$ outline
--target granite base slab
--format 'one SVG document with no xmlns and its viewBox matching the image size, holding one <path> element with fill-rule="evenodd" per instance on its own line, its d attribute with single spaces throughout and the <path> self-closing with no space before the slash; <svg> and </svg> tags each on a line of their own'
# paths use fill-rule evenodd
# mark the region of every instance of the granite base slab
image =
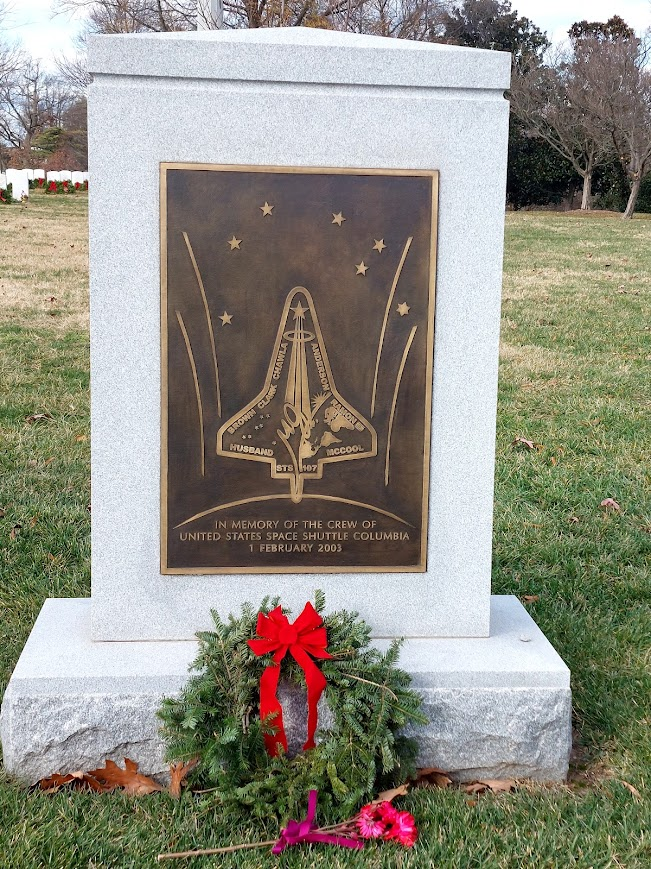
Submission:
<svg viewBox="0 0 651 869">
<path fill-rule="evenodd" d="M 176 694 L 182 689 L 197 648 L 195 641 L 157 641 L 99 642 L 90 640 L 90 599 L 50 599 L 44 604 L 5 693 L 0 714 L 0 731 L 6 770 L 28 784 L 52 773 L 94 768 L 108 758 L 119 761 L 126 756 L 138 762 L 143 773 L 159 775 L 166 771 L 156 715 L 161 697 Z M 437 638 L 408 640 L 403 648 L 400 664 L 412 674 L 414 687 L 421 693 L 431 724 L 413 731 L 420 744 L 419 764 L 444 768 L 460 781 L 483 777 L 525 777 L 541 780 L 562 780 L 566 777 L 571 743 L 569 670 L 516 598 L 496 595 L 491 600 L 491 637 L 483 639 Z M 285 716 L 289 730 L 294 715 L 288 707 Z M 379 638 L 376 643 L 380 648 L 390 641 Z"/>
</svg>

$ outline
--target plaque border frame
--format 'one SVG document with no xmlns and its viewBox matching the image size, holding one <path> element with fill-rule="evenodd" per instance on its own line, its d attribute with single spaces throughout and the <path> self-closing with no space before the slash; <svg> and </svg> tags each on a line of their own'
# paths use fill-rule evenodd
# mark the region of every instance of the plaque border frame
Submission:
<svg viewBox="0 0 651 869">
<path fill-rule="evenodd" d="M 430 465 L 434 352 L 438 233 L 439 170 L 347 167 L 327 167 L 227 164 L 160 161 L 159 167 L 160 229 L 160 374 L 161 381 L 160 448 L 160 575 L 183 575 L 302 574 L 309 575 L 369 573 L 426 573 L 427 567 L 429 521 Z M 423 460 L 423 488 L 421 506 L 421 535 L 419 564 L 411 566 L 329 566 L 318 568 L 314 566 L 254 567 L 196 567 L 172 568 L 167 565 L 168 516 L 167 511 L 168 451 L 168 327 L 167 304 L 167 170 L 191 170 L 192 171 L 265 172 L 279 174 L 333 174 L 426 177 L 432 180 L 426 357 Z"/>
</svg>

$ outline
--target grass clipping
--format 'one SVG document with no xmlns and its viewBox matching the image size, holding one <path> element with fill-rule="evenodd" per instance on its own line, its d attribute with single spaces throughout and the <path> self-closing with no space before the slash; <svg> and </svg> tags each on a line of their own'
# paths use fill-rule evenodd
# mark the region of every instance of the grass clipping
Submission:
<svg viewBox="0 0 651 869">
<path fill-rule="evenodd" d="M 200 652 L 191 668 L 197 671 L 178 698 L 165 698 L 159 713 L 169 761 L 198 761 L 190 779 L 194 787 L 203 789 L 227 811 L 280 820 L 300 816 L 309 790 L 318 789 L 320 811 L 332 819 L 347 817 L 382 788 L 405 780 L 415 773 L 416 743 L 399 732 L 409 723 L 427 723 L 420 711 L 421 697 L 410 689 L 410 676 L 396 666 L 401 642 L 396 639 L 384 654 L 370 646 L 370 628 L 355 613 L 340 611 L 323 617 L 331 659 L 320 662 L 327 683 L 324 693 L 331 715 L 328 726 L 319 730 L 315 749 L 294 756 L 269 757 L 264 744 L 264 734 L 273 731 L 273 722 L 261 722 L 258 711 L 260 678 L 272 656 L 256 657 L 246 642 L 256 636 L 257 612 L 269 613 L 280 601 L 265 598 L 259 610 L 245 603 L 240 617 L 222 621 L 214 611 L 215 632 L 199 632 Z M 281 664 L 283 678 L 306 688 L 302 671 L 287 654 Z M 324 594 L 315 592 L 315 609 L 322 615 L 325 605 Z"/>
</svg>

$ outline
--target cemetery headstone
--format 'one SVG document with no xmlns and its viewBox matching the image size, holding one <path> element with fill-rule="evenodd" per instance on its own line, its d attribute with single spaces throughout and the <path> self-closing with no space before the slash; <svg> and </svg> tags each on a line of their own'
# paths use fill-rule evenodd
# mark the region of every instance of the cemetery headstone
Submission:
<svg viewBox="0 0 651 869">
<path fill-rule="evenodd" d="M 12 184 L 12 196 L 14 200 L 19 202 L 24 197 L 29 197 L 29 187 L 27 170 L 23 169 L 7 169 L 6 173 L 6 182 Z"/>
<path fill-rule="evenodd" d="M 124 744 L 147 773 L 164 769 L 155 713 L 162 695 L 179 692 L 196 649 L 194 633 L 211 626 L 210 608 L 224 615 L 277 594 L 297 613 L 320 587 L 330 609 L 358 610 L 382 646 L 393 636 L 407 637 L 401 661 L 424 696 L 430 724 L 418 733 L 422 764 L 444 767 L 460 778 L 513 776 L 560 780 L 566 774 L 570 743 L 570 673 L 516 598 L 490 595 L 493 476 L 507 135 L 510 56 L 501 53 L 300 28 L 93 37 L 90 42 L 90 107 L 92 358 L 92 599 L 46 601 L 7 690 L 2 709 L 2 738 L 7 768 L 26 779 L 122 756 Z"/>
</svg>

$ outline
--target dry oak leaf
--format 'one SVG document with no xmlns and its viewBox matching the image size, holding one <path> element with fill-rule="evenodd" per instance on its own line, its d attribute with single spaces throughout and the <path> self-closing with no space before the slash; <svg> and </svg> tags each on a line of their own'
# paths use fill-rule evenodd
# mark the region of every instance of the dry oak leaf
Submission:
<svg viewBox="0 0 651 869">
<path fill-rule="evenodd" d="M 138 763 L 124 757 L 125 769 L 121 769 L 113 760 L 107 760 L 104 768 L 89 771 L 87 775 L 91 776 L 103 786 L 104 790 L 111 790 L 122 787 L 126 793 L 137 796 L 165 790 L 162 786 L 151 778 L 138 773 Z"/>
<path fill-rule="evenodd" d="M 600 503 L 600 507 L 605 508 L 603 509 L 607 510 L 611 509 L 616 512 L 621 512 L 621 508 L 619 504 L 612 498 L 606 498 Z"/>
<path fill-rule="evenodd" d="M 391 789 L 382 792 L 378 794 L 377 798 L 371 801 L 372 805 L 383 802 L 390 802 L 395 798 L 399 796 L 403 796 L 407 794 L 410 786 L 409 782 L 406 783 Z"/>
<path fill-rule="evenodd" d="M 632 793 L 635 797 L 642 798 L 640 792 L 631 784 L 624 780 L 620 780 L 621 784 Z"/>
<path fill-rule="evenodd" d="M 63 774 L 56 773 L 49 777 L 41 779 L 38 784 L 43 791 L 55 793 L 63 787 L 68 785 L 75 789 L 83 789 L 88 788 L 98 792 L 104 792 L 105 788 L 98 782 L 86 773 L 81 771 L 77 771 L 69 774 Z"/>
<path fill-rule="evenodd" d="M 521 600 L 525 603 L 533 603 L 538 601 L 539 599 L 539 595 L 524 595 Z"/>
<path fill-rule="evenodd" d="M 198 763 L 198 757 L 186 763 L 181 762 L 170 765 L 170 782 L 168 790 L 171 797 L 179 800 L 181 792 L 181 787 L 184 780 L 192 769 L 194 769 Z"/>
<path fill-rule="evenodd" d="M 414 783 L 414 787 L 429 787 L 446 788 L 450 786 L 452 780 L 443 769 L 433 767 L 428 768 L 422 768 L 417 770 L 417 777 Z"/>
<path fill-rule="evenodd" d="M 538 444 L 533 441 L 520 436 L 518 436 L 512 441 L 511 445 L 515 448 L 520 446 L 525 447 L 529 450 L 538 450 L 542 449 L 542 445 Z"/>
<path fill-rule="evenodd" d="M 514 789 L 516 784 L 514 780 L 497 780 L 485 779 L 462 786 L 462 790 L 470 794 L 479 794 L 484 793 L 488 790 L 494 793 L 510 792 Z"/>
</svg>

